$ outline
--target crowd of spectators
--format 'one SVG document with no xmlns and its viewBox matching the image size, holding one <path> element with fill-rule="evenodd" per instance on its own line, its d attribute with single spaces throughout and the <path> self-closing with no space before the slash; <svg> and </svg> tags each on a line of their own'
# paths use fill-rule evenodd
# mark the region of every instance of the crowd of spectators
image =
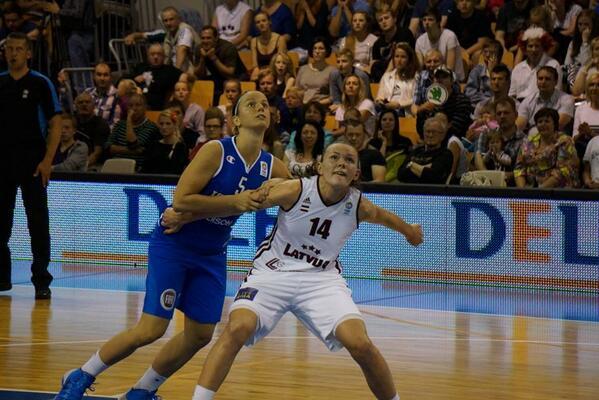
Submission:
<svg viewBox="0 0 599 400">
<path fill-rule="evenodd" d="M 507 185 L 525 187 L 599 188 L 599 6 L 592 0 L 263 0 L 257 10 L 240 0 L 223 0 L 212 16 L 201 16 L 209 24 L 196 31 L 177 9 L 169 6 L 160 11 L 161 27 L 151 32 L 121 32 L 126 44 L 144 43 L 146 60 L 118 77 L 110 63 L 93 59 L 94 0 L 64 1 L 15 0 L 1 2 L 0 42 L 13 32 L 25 33 L 31 40 L 45 40 L 39 14 L 50 13 L 59 17 L 70 56 L 63 67 L 94 67 L 92 87 L 73 87 L 66 72 L 52 77 L 63 99 L 62 139 L 54 160 L 54 171 L 99 171 L 107 158 L 135 159 L 137 172 L 179 175 L 204 142 L 235 134 L 232 122 L 235 103 L 242 92 L 242 82 L 251 81 L 268 97 L 272 112 L 271 125 L 264 137 L 264 149 L 284 160 L 294 177 L 312 173 L 328 144 L 340 140 L 350 144 L 359 151 L 363 182 L 389 182 L 457 184 L 468 171 L 503 170 Z M 192 89 L 197 80 L 214 82 L 213 107 L 205 109 L 191 100 Z M 400 121 L 414 121 L 418 135 L 403 133 Z"/>
</svg>

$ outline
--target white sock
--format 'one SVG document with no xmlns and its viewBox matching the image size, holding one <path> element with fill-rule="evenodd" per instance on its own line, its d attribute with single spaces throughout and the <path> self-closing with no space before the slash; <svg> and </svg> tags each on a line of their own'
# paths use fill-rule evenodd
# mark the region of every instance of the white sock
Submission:
<svg viewBox="0 0 599 400">
<path fill-rule="evenodd" d="M 396 392 L 396 395 L 391 399 L 389 400 L 400 400 L 400 398 L 398 394 Z"/>
<path fill-rule="evenodd" d="M 169 378 L 159 375 L 151 366 L 140 379 L 133 387 L 135 389 L 142 389 L 147 390 L 151 392 L 155 391 Z"/>
<path fill-rule="evenodd" d="M 104 364 L 100 358 L 98 350 L 81 368 L 82 370 L 88 373 L 94 377 L 98 375 L 109 367 L 108 365 Z"/>
<path fill-rule="evenodd" d="M 214 392 L 203 387 L 199 385 L 197 385 L 195 389 L 194 394 L 192 400 L 211 400 L 214 398 L 215 392 Z"/>
</svg>

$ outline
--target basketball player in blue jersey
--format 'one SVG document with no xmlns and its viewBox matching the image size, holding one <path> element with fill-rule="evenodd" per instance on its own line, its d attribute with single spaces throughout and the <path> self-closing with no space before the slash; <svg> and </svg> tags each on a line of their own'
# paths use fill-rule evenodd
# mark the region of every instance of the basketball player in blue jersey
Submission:
<svg viewBox="0 0 599 400">
<path fill-rule="evenodd" d="M 363 319 L 342 276 L 338 256 L 341 249 L 361 221 L 382 225 L 401 233 L 410 244 L 417 246 L 423 241 L 421 225 L 406 223 L 396 215 L 371 203 L 351 184 L 359 177 L 358 154 L 354 148 L 345 144 L 333 144 L 326 149 L 317 177 L 289 180 L 272 187 L 260 207 L 280 206 L 277 222 L 271 233 L 258 249 L 252 269 L 240 287 L 230 310 L 229 320 L 222 334 L 209 352 L 192 400 L 211 400 L 228 373 L 235 357 L 243 345 L 253 345 L 272 331 L 282 316 L 288 311 L 293 312 L 300 321 L 332 351 L 345 347 L 361 368 L 371 390 L 378 400 L 399 400 L 390 370 L 384 358 L 368 337 Z"/>
<path fill-rule="evenodd" d="M 253 91 L 241 95 L 234 112 L 233 121 L 237 136 L 207 143 L 203 146 L 182 175 L 175 190 L 173 208 L 187 209 L 189 204 L 197 205 L 196 212 L 184 214 L 184 225 L 168 230 L 161 225 L 156 229 L 149 244 L 148 271 L 143 313 L 137 324 L 113 337 L 81 367 L 65 374 L 62 387 L 55 400 L 80 400 L 101 372 L 133 353 L 138 348 L 151 343 L 164 335 L 176 307 L 185 314 L 184 330 L 170 339 L 161 349 L 150 367 L 134 387 L 124 395 L 123 399 L 157 399 L 156 391 L 165 380 L 180 368 L 211 340 L 216 324 L 220 321 L 226 286 L 226 246 L 230 238 L 232 227 L 241 213 L 261 209 L 267 193 L 267 185 L 258 190 L 271 177 L 290 177 L 284 163 L 261 150 L 264 133 L 270 122 L 269 106 L 266 98 L 261 92 Z"/>
</svg>

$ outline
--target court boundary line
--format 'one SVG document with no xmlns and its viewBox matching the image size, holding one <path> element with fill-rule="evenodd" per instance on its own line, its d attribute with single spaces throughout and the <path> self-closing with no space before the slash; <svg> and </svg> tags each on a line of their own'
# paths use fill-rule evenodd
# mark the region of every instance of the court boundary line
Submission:
<svg viewBox="0 0 599 400">
<path fill-rule="evenodd" d="M 18 392 L 25 393 L 34 393 L 51 394 L 55 394 L 58 392 L 51 391 L 29 390 L 0 387 L 0 391 Z M 85 397 L 96 398 L 111 398 L 118 399 L 119 394 L 113 395 L 95 395 L 85 394 Z"/>
</svg>

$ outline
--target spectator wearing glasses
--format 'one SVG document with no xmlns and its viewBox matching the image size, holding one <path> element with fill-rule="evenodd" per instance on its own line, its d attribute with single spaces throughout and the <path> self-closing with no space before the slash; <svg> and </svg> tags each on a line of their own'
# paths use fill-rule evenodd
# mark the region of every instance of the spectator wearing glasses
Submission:
<svg viewBox="0 0 599 400">
<path fill-rule="evenodd" d="M 191 161 L 203 145 L 209 141 L 214 140 L 220 139 L 224 137 L 225 117 L 221 110 L 216 107 L 211 107 L 206 110 L 205 114 L 204 131 L 206 135 L 207 140 L 204 142 L 198 142 L 195 146 L 190 153 L 189 160 Z"/>
</svg>

